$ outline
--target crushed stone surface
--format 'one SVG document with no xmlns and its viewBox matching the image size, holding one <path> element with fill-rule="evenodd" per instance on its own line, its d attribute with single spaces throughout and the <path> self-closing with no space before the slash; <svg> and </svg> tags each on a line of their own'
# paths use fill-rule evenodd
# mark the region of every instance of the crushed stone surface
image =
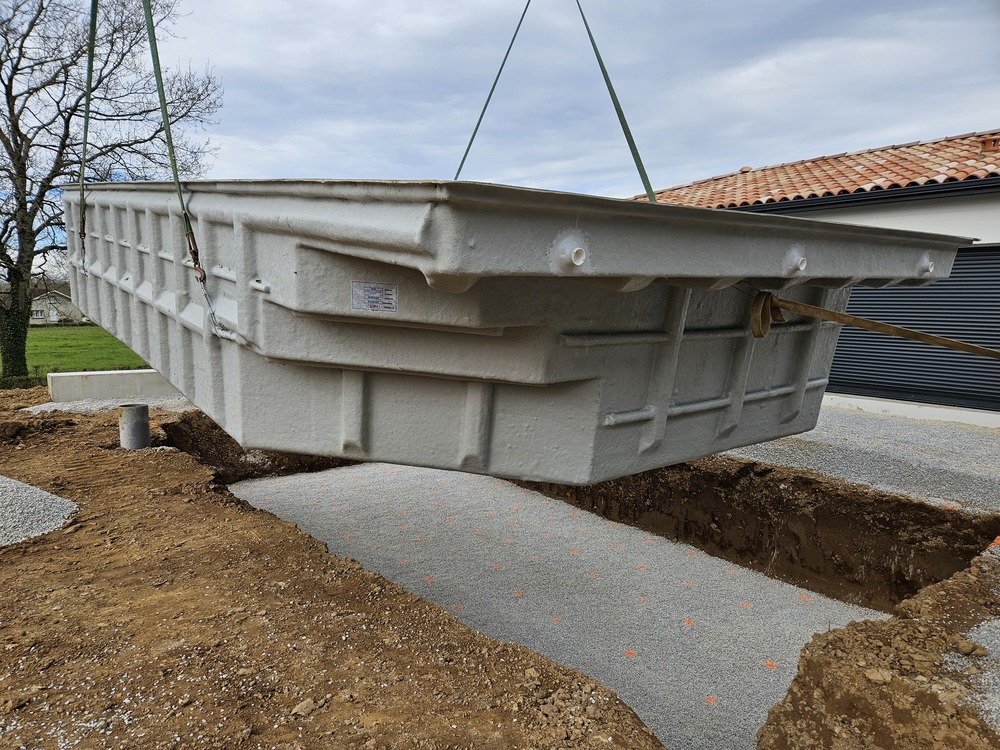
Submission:
<svg viewBox="0 0 1000 750">
<path fill-rule="evenodd" d="M 467 625 L 494 638 L 521 643 L 559 663 L 580 670 L 616 691 L 670 750 L 750 749 L 770 707 L 783 697 L 796 671 L 800 649 L 813 635 L 858 619 L 884 619 L 880 612 L 838 602 L 714 558 L 698 550 L 598 516 L 491 477 L 383 464 L 365 464 L 320 472 L 232 484 L 230 491 L 253 505 L 272 512 L 326 543 L 331 553 L 346 556 L 448 610 Z"/>
<path fill-rule="evenodd" d="M 963 674 L 964 679 L 968 680 L 970 688 L 969 702 L 976 708 L 981 718 L 996 731 L 1000 733 L 1000 620 L 993 619 L 983 623 L 969 630 L 964 636 L 971 642 L 986 649 L 987 653 L 984 657 L 972 657 L 950 652 L 946 658 L 945 665 L 954 672 Z"/>
<path fill-rule="evenodd" d="M 185 397 L 177 395 L 167 396 L 131 396 L 114 399 L 89 399 L 67 402 L 50 402 L 25 408 L 24 411 L 34 414 L 53 412 L 59 411 L 72 413 L 89 414 L 115 410 L 126 404 L 147 404 L 151 408 L 179 412 L 187 411 L 195 409 L 194 405 Z"/>
<path fill-rule="evenodd" d="M 60 528 L 77 509 L 77 504 L 37 488 L 0 475 L 0 546 L 13 544 Z"/>
<path fill-rule="evenodd" d="M 824 406 L 815 429 L 809 432 L 731 451 L 730 455 L 781 466 L 803 468 L 848 481 L 867 484 L 884 491 L 899 493 L 931 502 L 958 503 L 966 507 L 1000 511 L 1000 429 L 869 413 L 849 408 Z"/>
</svg>

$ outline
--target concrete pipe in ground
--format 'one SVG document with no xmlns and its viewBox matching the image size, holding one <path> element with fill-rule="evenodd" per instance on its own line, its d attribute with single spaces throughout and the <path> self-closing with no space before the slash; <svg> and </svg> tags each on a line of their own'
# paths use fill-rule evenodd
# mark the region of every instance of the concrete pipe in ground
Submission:
<svg viewBox="0 0 1000 750">
<path fill-rule="evenodd" d="M 121 447 L 128 450 L 138 450 L 150 447 L 150 432 L 149 409 L 148 404 L 122 404 L 119 422 Z"/>
</svg>

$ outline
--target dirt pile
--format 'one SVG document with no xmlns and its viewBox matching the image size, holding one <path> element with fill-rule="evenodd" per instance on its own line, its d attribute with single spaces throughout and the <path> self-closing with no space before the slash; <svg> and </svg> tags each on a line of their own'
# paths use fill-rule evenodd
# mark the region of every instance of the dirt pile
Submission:
<svg viewBox="0 0 1000 750">
<path fill-rule="evenodd" d="M 357 462 L 343 459 L 257 450 L 245 450 L 203 413 L 198 411 L 189 411 L 181 413 L 165 414 L 154 425 L 152 439 L 153 444 L 173 446 L 191 455 L 203 465 L 211 469 L 218 483 L 228 485 L 244 479 L 308 472 L 349 465 Z"/>
<path fill-rule="evenodd" d="M 767 722 L 758 735 L 759 750 L 791 750 L 799 748 L 828 748 L 832 750 L 860 750 L 864 748 L 897 748 L 936 750 L 983 750 L 1000 747 L 1000 738 L 968 704 L 967 675 L 950 673 L 942 667 L 945 656 L 950 650 L 975 659 L 987 655 L 983 647 L 962 637 L 972 626 L 1000 616 L 1000 555 L 990 550 L 974 560 L 970 568 L 941 583 L 929 587 L 897 607 L 896 616 L 885 622 L 853 623 L 846 628 L 815 636 L 803 651 L 797 675 L 785 699 L 772 709 Z M 974 662 L 969 673 L 978 673 Z"/>
<path fill-rule="evenodd" d="M 351 562 L 328 555 L 319 543 L 270 515 L 239 503 L 192 456 L 168 447 L 128 453 L 117 448 L 117 414 L 25 416 L 14 409 L 47 400 L 44 390 L 0 392 L 0 465 L 4 474 L 75 501 L 81 508 L 65 529 L 0 550 L 0 685 L 0 733 L 4 746 L 126 748 L 520 748 L 662 747 L 631 711 L 608 690 L 521 647 L 495 642 L 459 624 L 452 616 Z M 153 421 L 169 423 L 173 416 L 154 412 Z"/>
</svg>

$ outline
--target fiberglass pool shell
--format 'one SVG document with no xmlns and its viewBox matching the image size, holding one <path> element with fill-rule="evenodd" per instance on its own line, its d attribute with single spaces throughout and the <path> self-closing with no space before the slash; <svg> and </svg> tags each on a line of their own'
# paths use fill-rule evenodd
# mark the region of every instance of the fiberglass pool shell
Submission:
<svg viewBox="0 0 1000 750">
<path fill-rule="evenodd" d="M 923 284 L 948 276 L 960 238 L 464 182 L 314 181 L 189 182 L 183 188 L 207 277 L 203 293 L 188 255 L 176 194 L 170 182 L 88 185 L 86 240 L 78 238 L 78 196 L 65 193 L 73 300 L 86 314 L 127 344 L 245 447 L 411 464 L 570 484 L 588 484 L 810 429 L 815 425 L 840 326 L 802 317 L 774 327 L 766 339 L 753 339 L 747 323 L 756 290 L 780 291 L 783 297 L 843 311 L 853 285 Z"/>
</svg>

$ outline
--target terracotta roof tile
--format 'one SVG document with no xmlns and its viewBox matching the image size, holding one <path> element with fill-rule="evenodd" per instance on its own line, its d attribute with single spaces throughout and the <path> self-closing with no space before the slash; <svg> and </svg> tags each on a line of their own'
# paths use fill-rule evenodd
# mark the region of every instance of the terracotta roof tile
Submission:
<svg viewBox="0 0 1000 750">
<path fill-rule="evenodd" d="M 1000 177 L 1000 130 L 959 135 L 934 141 L 917 142 L 809 159 L 787 164 L 758 168 L 743 168 L 737 172 L 660 191 L 655 194 L 660 202 L 694 206 L 721 208 L 804 199 L 825 196 L 899 189 L 927 184 Z"/>
</svg>

